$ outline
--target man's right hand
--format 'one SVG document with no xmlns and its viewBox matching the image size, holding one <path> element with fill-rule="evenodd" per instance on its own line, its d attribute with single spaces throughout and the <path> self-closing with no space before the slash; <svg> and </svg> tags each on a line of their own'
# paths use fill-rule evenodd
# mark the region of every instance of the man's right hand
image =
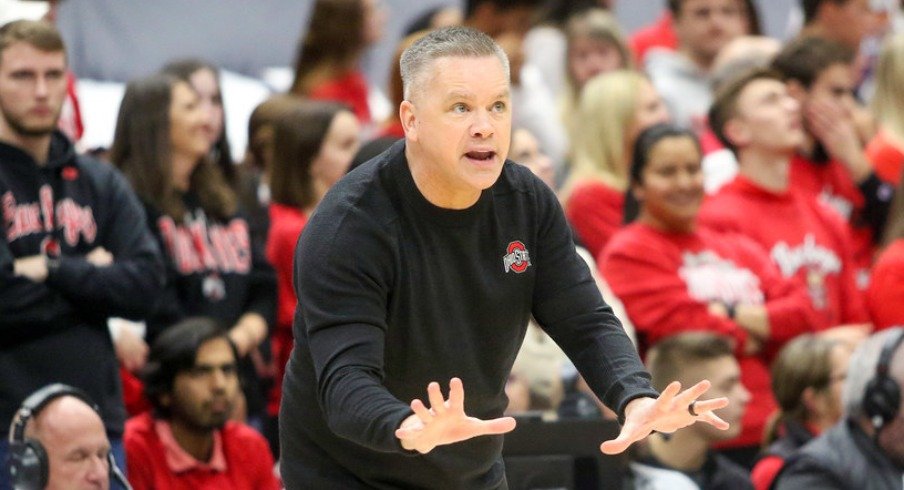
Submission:
<svg viewBox="0 0 904 490">
<path fill-rule="evenodd" d="M 404 420 L 394 434 L 400 439 L 403 448 L 426 454 L 437 446 L 455 443 L 485 435 L 503 434 L 515 429 L 515 418 L 505 417 L 484 421 L 464 414 L 464 391 L 462 381 L 458 378 L 453 378 L 450 382 L 449 400 L 444 400 L 438 383 L 432 381 L 428 386 L 428 395 L 431 408 L 428 409 L 420 399 L 416 399 L 411 402 L 411 408 L 415 413 Z"/>
<path fill-rule="evenodd" d="M 42 283 L 46 280 L 48 273 L 47 256 L 40 254 L 21 258 L 14 260 L 14 276 L 23 277 L 37 283 Z"/>
</svg>

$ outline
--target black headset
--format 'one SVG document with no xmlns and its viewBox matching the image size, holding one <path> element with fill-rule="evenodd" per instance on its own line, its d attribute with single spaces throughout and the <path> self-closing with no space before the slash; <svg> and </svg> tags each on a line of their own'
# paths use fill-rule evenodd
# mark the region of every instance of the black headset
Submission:
<svg viewBox="0 0 904 490">
<path fill-rule="evenodd" d="M 901 400 L 901 393 L 897 382 L 889 376 L 889 369 L 894 354 L 904 339 L 904 331 L 887 339 L 882 349 L 876 368 L 875 376 L 870 380 L 865 389 L 863 401 L 863 408 L 877 433 L 897 416 Z"/>
<path fill-rule="evenodd" d="M 56 383 L 44 387 L 27 397 L 18 410 L 11 424 L 9 440 L 9 470 L 14 490 L 42 490 L 47 486 L 49 471 L 49 461 L 45 450 L 38 440 L 25 438 L 25 432 L 28 421 L 37 416 L 43 408 L 55 399 L 65 396 L 73 396 L 83 401 L 101 416 L 100 409 L 85 391 L 64 384 Z M 119 481 L 126 489 L 132 490 L 126 479 L 118 468 L 111 452 L 108 456 L 108 462 L 111 478 Z"/>
</svg>

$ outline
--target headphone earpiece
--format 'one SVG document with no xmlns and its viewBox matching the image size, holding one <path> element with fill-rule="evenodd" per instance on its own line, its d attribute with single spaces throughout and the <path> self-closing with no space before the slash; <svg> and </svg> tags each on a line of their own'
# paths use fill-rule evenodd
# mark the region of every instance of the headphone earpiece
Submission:
<svg viewBox="0 0 904 490">
<path fill-rule="evenodd" d="M 866 386 L 862 405 L 864 411 L 877 433 L 888 423 L 897 417 L 901 401 L 901 392 L 898 383 L 889 376 L 889 369 L 894 353 L 904 340 L 904 332 L 885 342 L 881 352 L 875 375 Z"/>
</svg>

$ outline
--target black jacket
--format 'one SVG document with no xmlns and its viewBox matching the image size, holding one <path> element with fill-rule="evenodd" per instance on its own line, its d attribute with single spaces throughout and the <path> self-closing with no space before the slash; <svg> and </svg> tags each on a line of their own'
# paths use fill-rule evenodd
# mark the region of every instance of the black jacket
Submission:
<svg viewBox="0 0 904 490">
<path fill-rule="evenodd" d="M 787 460 L 774 485 L 777 490 L 814 489 L 828 490 L 832 489 L 843 490 L 851 489 L 864 490 L 900 490 L 904 484 L 902 469 L 894 466 L 870 438 L 854 421 L 845 419 L 809 443 Z"/>
<path fill-rule="evenodd" d="M 32 391 L 50 382 L 62 382 L 85 389 L 100 406 L 107 429 L 114 435 L 120 434 L 125 417 L 115 355 L 105 320 L 112 316 L 140 319 L 152 310 L 163 287 L 164 273 L 162 260 L 155 242 L 145 225 L 142 207 L 126 181 L 113 167 L 76 154 L 72 145 L 62 134 L 54 133 L 46 165 L 39 166 L 29 155 L 18 148 L 0 142 L 0 203 L 3 215 L 0 243 L 0 422 L 4 434 L 18 405 Z M 44 283 L 37 283 L 13 275 L 15 259 L 41 254 L 59 257 Z M 114 263 L 107 267 L 97 267 L 86 261 L 85 256 L 97 247 L 103 247 L 114 256 Z"/>
</svg>

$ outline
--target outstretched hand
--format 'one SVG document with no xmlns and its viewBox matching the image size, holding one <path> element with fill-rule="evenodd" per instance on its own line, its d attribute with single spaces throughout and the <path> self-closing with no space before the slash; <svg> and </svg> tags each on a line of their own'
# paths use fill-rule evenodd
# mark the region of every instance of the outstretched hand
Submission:
<svg viewBox="0 0 904 490">
<path fill-rule="evenodd" d="M 627 449 L 631 444 L 644 438 L 654 431 L 670 433 L 699 421 L 708 423 L 723 431 L 729 428 L 729 424 L 714 414 L 713 410 L 719 409 L 728 405 L 728 399 L 724 397 L 708 400 L 695 401 L 711 387 L 709 380 L 704 380 L 681 393 L 681 384 L 677 381 L 670 383 L 657 399 L 649 398 L 639 398 L 631 401 L 626 408 L 626 419 L 618 438 L 601 443 L 600 450 L 606 454 L 618 454 Z M 688 408 L 693 402 L 696 416 L 691 414 Z"/>
<path fill-rule="evenodd" d="M 449 399 L 444 401 L 438 382 L 431 382 L 428 386 L 428 399 L 431 405 L 428 409 L 420 399 L 412 400 L 411 405 L 414 414 L 405 419 L 395 433 L 400 440 L 403 448 L 426 454 L 437 446 L 459 442 L 478 436 L 508 433 L 515 428 L 515 420 L 511 417 L 505 417 L 489 420 L 482 420 L 467 416 L 464 411 L 464 391 L 462 381 L 458 378 L 452 378 L 450 382 Z"/>
</svg>

